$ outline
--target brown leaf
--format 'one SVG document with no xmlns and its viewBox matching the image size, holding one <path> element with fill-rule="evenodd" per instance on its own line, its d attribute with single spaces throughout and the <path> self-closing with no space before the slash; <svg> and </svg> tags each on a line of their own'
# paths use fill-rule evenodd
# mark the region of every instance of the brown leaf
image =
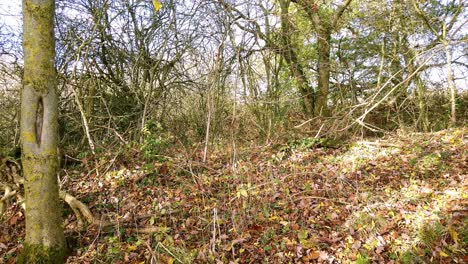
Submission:
<svg viewBox="0 0 468 264">
<path fill-rule="evenodd" d="M 384 251 L 384 247 L 382 246 L 378 246 L 376 249 L 376 253 L 379 254 L 380 254 Z"/>
<path fill-rule="evenodd" d="M 357 240 L 353 243 L 353 244 L 351 248 L 355 250 L 358 250 L 361 246 L 362 245 L 361 241 Z"/>
<path fill-rule="evenodd" d="M 325 260 L 329 258 L 327 257 L 329 257 L 327 252 L 325 251 L 321 251 L 319 252 L 320 258 L 321 260 Z"/>
<path fill-rule="evenodd" d="M 11 225 L 16 225 L 17 222 L 19 217 L 17 216 L 19 215 L 15 215 L 13 216 L 9 219 L 10 226 Z"/>
<path fill-rule="evenodd" d="M 320 256 L 320 252 L 316 251 L 314 251 L 307 255 L 308 256 L 303 257 L 303 261 L 308 262 L 312 260 L 317 260 Z"/>
<path fill-rule="evenodd" d="M 253 224 L 249 226 L 248 231 L 249 232 L 261 232 L 263 229 L 263 227 L 259 225 Z"/>
<path fill-rule="evenodd" d="M 161 175 L 165 176 L 168 175 L 168 167 L 167 163 L 163 163 L 159 169 L 158 174 Z"/>
<path fill-rule="evenodd" d="M 349 259 L 354 261 L 358 258 L 357 257 L 355 253 L 350 253 L 348 256 Z"/>
<path fill-rule="evenodd" d="M 245 241 L 245 239 L 241 238 L 237 239 L 236 239 L 231 242 L 233 246 L 234 245 L 239 244 Z"/>
<path fill-rule="evenodd" d="M 294 230 L 299 230 L 300 228 L 300 227 L 297 223 L 293 223 L 292 225 L 291 223 L 291 229 Z"/>
<path fill-rule="evenodd" d="M 9 259 L 7 263 L 8 264 L 15 264 L 16 262 L 16 258 L 13 257 Z"/>
</svg>

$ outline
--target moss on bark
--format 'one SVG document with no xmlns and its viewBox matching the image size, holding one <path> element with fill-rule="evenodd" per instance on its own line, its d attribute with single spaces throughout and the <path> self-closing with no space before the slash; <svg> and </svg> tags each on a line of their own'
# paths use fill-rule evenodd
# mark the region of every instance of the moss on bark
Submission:
<svg viewBox="0 0 468 264">
<path fill-rule="evenodd" d="M 33 245 L 25 244 L 23 249 L 17 260 L 17 264 L 61 264 L 65 263 L 69 252 L 68 248 L 52 247 L 45 246 L 39 245 Z"/>
<path fill-rule="evenodd" d="M 23 34 L 24 68 L 23 85 L 21 100 L 21 115 L 20 122 L 22 153 L 22 160 L 24 179 L 26 214 L 26 234 L 24 251 L 18 261 L 20 263 L 64 263 L 66 252 L 66 243 L 63 230 L 59 200 L 59 189 L 57 179 L 57 148 L 58 100 L 56 83 L 54 29 L 54 16 L 55 0 L 23 0 Z"/>
</svg>

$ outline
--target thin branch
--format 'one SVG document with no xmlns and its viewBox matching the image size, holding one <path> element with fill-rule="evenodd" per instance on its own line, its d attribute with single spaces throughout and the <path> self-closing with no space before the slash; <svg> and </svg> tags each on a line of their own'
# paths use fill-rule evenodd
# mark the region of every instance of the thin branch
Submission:
<svg viewBox="0 0 468 264">
<path fill-rule="evenodd" d="M 333 22 L 333 28 L 336 28 L 338 22 L 341 17 L 346 9 L 347 9 L 350 4 L 351 4 L 352 0 L 347 0 L 343 5 L 339 6 L 335 14 Z"/>
</svg>

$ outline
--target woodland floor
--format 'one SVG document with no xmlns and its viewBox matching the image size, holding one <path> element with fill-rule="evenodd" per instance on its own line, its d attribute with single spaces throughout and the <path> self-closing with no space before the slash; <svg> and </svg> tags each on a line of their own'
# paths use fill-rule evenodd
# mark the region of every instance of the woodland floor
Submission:
<svg viewBox="0 0 468 264">
<path fill-rule="evenodd" d="M 232 146 L 221 146 L 209 156 L 207 163 L 201 163 L 200 152 L 189 153 L 179 150 L 179 154 L 151 163 L 140 162 L 138 151 L 125 150 L 118 154 L 101 152 L 99 156 L 99 177 L 90 162 L 88 169 L 85 162 L 63 171 L 62 187 L 88 205 L 95 216 L 103 222 L 110 221 L 116 224 L 111 226 L 92 225 L 79 233 L 76 228 L 76 218 L 67 207 L 64 214 L 67 235 L 74 250 L 67 263 L 468 263 L 468 129 L 464 128 L 424 134 L 420 133 L 394 134 L 378 139 L 356 141 L 329 149 L 313 139 L 298 140 L 290 143 L 237 149 L 234 164 Z M 12 203 L 8 210 L 0 219 L 0 263 L 14 263 L 24 237 L 24 216 L 18 205 Z"/>
</svg>

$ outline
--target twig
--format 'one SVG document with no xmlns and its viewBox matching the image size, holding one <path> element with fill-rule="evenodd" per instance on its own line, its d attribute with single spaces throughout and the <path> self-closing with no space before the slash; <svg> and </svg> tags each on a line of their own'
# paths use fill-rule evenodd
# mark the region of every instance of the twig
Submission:
<svg viewBox="0 0 468 264">
<path fill-rule="evenodd" d="M 395 144 L 387 143 L 371 142 L 361 141 L 356 142 L 361 145 L 367 145 L 385 147 L 392 147 L 399 148 L 401 147 Z"/>
<path fill-rule="evenodd" d="M 152 257 L 152 260 L 153 258 L 155 262 L 157 259 L 156 252 L 152 249 L 150 244 L 150 240 L 147 240 L 146 245 Z"/>
<path fill-rule="evenodd" d="M 212 243 L 212 251 L 214 255 L 216 252 L 216 231 L 217 213 L 217 208 L 213 208 L 213 222 Z"/>
<path fill-rule="evenodd" d="M 143 227 L 129 228 L 125 228 L 125 230 L 132 232 L 136 232 L 144 234 L 147 234 L 160 233 L 165 231 L 165 228 L 161 227 L 149 226 L 151 227 Z"/>
<path fill-rule="evenodd" d="M 314 199 L 323 200 L 327 200 L 342 204 L 349 205 L 350 203 L 339 201 L 338 200 L 325 197 L 313 196 L 301 196 L 303 197 L 299 197 L 293 200 L 295 202 L 306 199 Z"/>
<path fill-rule="evenodd" d="M 158 246 L 159 245 L 168 253 L 174 258 L 181 263 L 183 263 L 183 261 L 182 261 L 176 256 L 168 249 L 160 242 L 158 242 Z"/>
<path fill-rule="evenodd" d="M 298 125 L 294 126 L 295 129 L 301 128 L 303 126 L 311 122 L 317 118 L 315 117 L 310 119 L 309 119 Z"/>
<path fill-rule="evenodd" d="M 117 153 L 111 161 L 107 167 L 104 171 L 103 174 L 106 174 L 114 164 L 115 162 L 115 161 L 120 153 Z"/>
<path fill-rule="evenodd" d="M 88 248 L 88 252 L 92 250 L 92 248 L 97 241 L 100 236 L 102 229 L 102 225 L 100 224 L 104 221 L 102 221 L 102 216 L 101 219 L 99 222 L 100 223 L 99 226 L 98 231 L 94 239 Z M 98 248 L 97 245 L 96 248 Z"/>
<path fill-rule="evenodd" d="M 325 124 L 326 123 L 323 123 L 317 133 L 314 138 L 319 138 L 320 133 L 322 130 Z"/>
</svg>

